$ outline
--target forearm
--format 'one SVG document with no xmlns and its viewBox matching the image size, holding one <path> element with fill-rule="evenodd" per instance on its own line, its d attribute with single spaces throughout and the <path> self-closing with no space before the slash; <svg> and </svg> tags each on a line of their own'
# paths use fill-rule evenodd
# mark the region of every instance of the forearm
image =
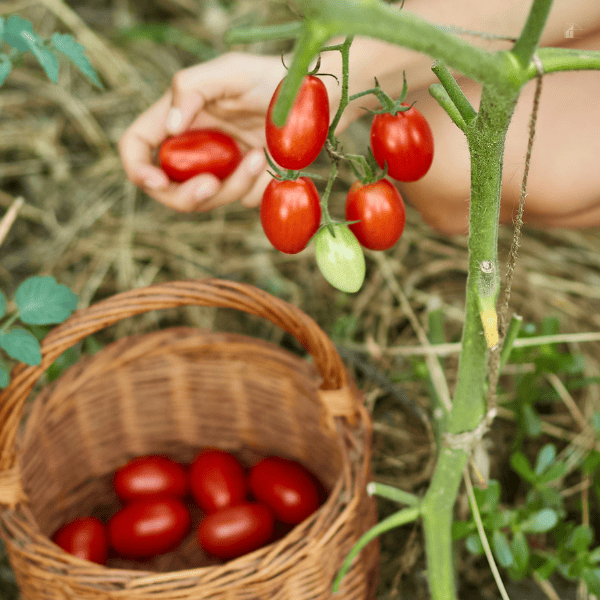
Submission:
<svg viewBox="0 0 600 600">
<path fill-rule="evenodd" d="M 427 87 L 437 81 L 431 70 L 431 57 L 379 40 L 356 36 L 350 51 L 350 72 L 349 95 L 373 86 L 375 76 L 384 90 L 392 97 L 396 97 L 401 93 L 404 71 L 411 92 Z M 497 0 L 486 2 L 479 0 L 454 0 L 450 2 L 427 0 L 406 0 L 403 10 L 409 11 L 427 20 L 440 25 L 474 31 L 492 33 L 497 36 L 514 37 L 518 36 L 530 10 L 531 2 L 520 0 Z M 596 0 L 555 0 L 540 45 L 559 45 L 565 42 L 565 32 L 573 23 L 581 28 L 576 34 L 583 36 L 600 27 L 600 3 Z M 364 112 L 360 107 L 373 108 L 379 107 L 375 96 L 366 96 L 351 104 L 345 112 L 340 125 L 340 131 Z M 469 43 L 492 52 L 509 48 L 512 42 L 469 36 Z M 321 71 L 341 75 L 341 58 L 339 52 L 329 52 L 322 55 Z M 341 87 L 331 78 L 324 78 L 333 104 L 337 106 Z M 342 43 L 343 38 L 333 38 L 328 44 Z M 395 6 L 400 10 L 400 3 Z"/>
</svg>

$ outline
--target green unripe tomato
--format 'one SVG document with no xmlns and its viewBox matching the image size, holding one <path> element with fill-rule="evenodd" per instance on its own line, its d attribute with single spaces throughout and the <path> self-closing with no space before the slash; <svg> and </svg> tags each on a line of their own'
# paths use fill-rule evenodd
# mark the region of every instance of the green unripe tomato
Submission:
<svg viewBox="0 0 600 600">
<path fill-rule="evenodd" d="M 333 228 L 335 237 L 331 235 L 329 227 L 325 226 L 315 235 L 315 245 L 317 265 L 325 278 L 330 284 L 341 291 L 353 293 L 358 291 L 362 286 L 365 276 L 365 260 L 363 250 L 357 239 L 346 225 L 334 224 Z"/>
</svg>

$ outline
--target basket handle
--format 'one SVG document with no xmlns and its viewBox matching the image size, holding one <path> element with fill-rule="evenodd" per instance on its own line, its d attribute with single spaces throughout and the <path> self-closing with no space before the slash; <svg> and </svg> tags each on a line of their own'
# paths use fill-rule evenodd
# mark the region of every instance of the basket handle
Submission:
<svg viewBox="0 0 600 600">
<path fill-rule="evenodd" d="M 10 384 L 0 395 L 0 504 L 14 504 L 16 495 L 6 490 L 13 489 L 16 478 L 14 443 L 25 402 L 38 379 L 60 354 L 86 337 L 125 318 L 153 310 L 192 305 L 225 307 L 232 308 L 265 318 L 294 336 L 313 357 L 315 365 L 323 380 L 319 393 L 328 424 L 335 428 L 333 416 L 345 416 L 353 425 L 362 408 L 354 387 L 349 380 L 341 358 L 334 345 L 316 322 L 298 308 L 251 285 L 220 279 L 210 278 L 199 280 L 178 281 L 154 285 L 117 294 L 76 312 L 63 323 L 50 331 L 42 342 L 42 363 L 31 367 L 19 362 L 14 368 Z"/>
</svg>

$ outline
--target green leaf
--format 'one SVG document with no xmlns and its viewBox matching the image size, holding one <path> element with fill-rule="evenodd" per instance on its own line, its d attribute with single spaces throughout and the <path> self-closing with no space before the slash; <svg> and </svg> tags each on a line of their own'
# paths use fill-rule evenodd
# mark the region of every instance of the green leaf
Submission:
<svg viewBox="0 0 600 600">
<path fill-rule="evenodd" d="M 506 537 L 500 530 L 496 530 L 493 532 L 492 543 L 492 547 L 497 560 L 500 565 L 506 568 L 513 564 L 514 559 Z"/>
<path fill-rule="evenodd" d="M 22 18 L 17 15 L 13 15 L 8 20 L 4 29 L 3 37 L 7 43 L 21 52 L 31 51 L 36 57 L 50 79 L 55 82 L 58 80 L 58 62 L 54 54 L 45 47 L 43 41 L 33 30 L 31 22 Z"/>
<path fill-rule="evenodd" d="M 91 355 L 96 353 L 105 347 L 104 345 L 93 336 L 88 336 L 84 341 L 84 348 L 86 353 Z"/>
<path fill-rule="evenodd" d="M 558 517 L 555 511 L 549 508 L 544 508 L 530 516 L 529 518 L 521 523 L 521 530 L 526 532 L 535 533 L 541 533 L 546 532 L 553 528 L 558 521 Z"/>
<path fill-rule="evenodd" d="M 525 403 L 522 408 L 523 423 L 527 433 L 531 437 L 538 437 L 542 432 L 542 425 L 540 417 L 529 403 Z"/>
<path fill-rule="evenodd" d="M 581 576 L 587 587 L 589 592 L 595 596 L 600 595 L 600 569 L 596 568 L 587 568 L 582 571 Z"/>
<path fill-rule="evenodd" d="M 466 546 L 469 551 L 470 552 L 475 555 L 481 555 L 485 552 L 479 535 L 478 533 L 473 533 L 467 537 L 466 542 Z"/>
<path fill-rule="evenodd" d="M 7 307 L 7 303 L 6 298 L 2 291 L 0 291 L 0 319 L 3 318 L 6 312 Z"/>
<path fill-rule="evenodd" d="M 538 454 L 534 471 L 538 476 L 542 474 L 554 460 L 556 456 L 556 447 L 552 444 L 546 444 L 539 452 Z"/>
<path fill-rule="evenodd" d="M 526 574 L 530 555 L 529 551 L 529 547 L 524 535 L 521 531 L 517 531 L 514 536 L 511 545 L 511 549 L 514 560 L 510 573 L 512 580 L 521 580 Z"/>
<path fill-rule="evenodd" d="M 538 484 L 540 485 L 545 484 L 560 478 L 566 473 L 567 468 L 566 463 L 560 462 L 552 464 L 550 467 L 543 475 L 538 478 Z"/>
<path fill-rule="evenodd" d="M 454 521 L 451 526 L 452 538 L 455 541 L 463 538 L 476 529 L 476 525 L 471 521 Z"/>
<path fill-rule="evenodd" d="M 593 540 L 593 533 L 590 527 L 586 525 L 578 525 L 572 533 L 566 545 L 577 553 L 582 553 L 588 550 Z"/>
<path fill-rule="evenodd" d="M 556 569 L 559 564 L 559 560 L 554 557 L 549 557 L 542 566 L 538 568 L 535 572 L 541 579 L 546 580 L 549 578 Z"/>
<path fill-rule="evenodd" d="M 34 276 L 24 281 L 18 288 L 15 294 L 15 302 L 18 306 L 20 319 L 25 323 L 34 324 L 62 323 L 76 308 L 78 297 L 65 286 L 57 283 L 53 276 Z"/>
<path fill-rule="evenodd" d="M 500 484 L 497 480 L 490 480 L 486 489 L 474 488 L 474 493 L 480 512 L 485 513 L 495 511 L 498 505 L 501 491 Z"/>
<path fill-rule="evenodd" d="M 588 556 L 588 559 L 590 563 L 595 563 L 600 562 L 600 546 L 599 546 L 592 550 Z"/>
<path fill-rule="evenodd" d="M 75 41 L 71 35 L 67 34 L 61 34 L 55 32 L 52 36 L 51 40 L 54 47 L 59 51 L 66 55 L 85 76 L 93 83 L 100 88 L 103 87 L 95 71 L 86 55 L 84 46 Z"/>
<path fill-rule="evenodd" d="M 501 511 L 493 512 L 488 514 L 483 520 L 484 528 L 489 531 L 496 529 L 501 529 L 509 525 L 514 515 L 514 511 L 503 510 Z"/>
<path fill-rule="evenodd" d="M 48 368 L 46 372 L 46 377 L 49 382 L 53 381 L 57 378 L 69 367 L 76 363 L 80 356 L 80 352 L 76 347 L 71 347 L 64 351 Z"/>
<path fill-rule="evenodd" d="M 2 85 L 9 74 L 12 68 L 12 63 L 7 55 L 3 53 L 0 53 L 0 86 Z"/>
<path fill-rule="evenodd" d="M 9 385 L 10 381 L 10 370 L 7 364 L 0 358 L 0 388 L 5 388 Z"/>
<path fill-rule="evenodd" d="M 562 497 L 558 491 L 552 488 L 548 487 L 543 487 L 539 489 L 539 493 L 544 503 L 547 507 L 551 507 L 557 510 L 557 512 L 563 512 L 563 506 L 564 502 Z"/>
<path fill-rule="evenodd" d="M 515 451 L 510 457 L 510 464 L 514 471 L 522 477 L 525 481 L 534 484 L 537 478 L 528 461 L 526 456 L 520 451 Z"/>
<path fill-rule="evenodd" d="M 37 35 L 33 32 L 33 28 L 31 22 L 22 18 L 17 15 L 11 15 L 4 25 L 2 36 L 5 41 L 11 46 L 22 52 L 27 52 L 30 48 L 31 40 L 38 40 Z"/>
<path fill-rule="evenodd" d="M 58 80 L 59 64 L 55 55 L 48 49 L 36 43 L 31 42 L 31 50 L 46 73 L 49 79 L 56 83 Z"/>
<path fill-rule="evenodd" d="M 18 327 L 14 327 L 10 331 L 0 333 L 0 345 L 7 353 L 10 357 L 30 365 L 36 365 L 40 364 L 42 359 L 40 350 L 40 346 L 35 336 L 25 329 Z"/>
</svg>

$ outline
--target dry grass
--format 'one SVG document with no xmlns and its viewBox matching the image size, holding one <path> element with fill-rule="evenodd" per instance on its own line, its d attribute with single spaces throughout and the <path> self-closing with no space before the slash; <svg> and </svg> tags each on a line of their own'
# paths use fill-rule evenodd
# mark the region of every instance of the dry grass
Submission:
<svg viewBox="0 0 600 600">
<path fill-rule="evenodd" d="M 421 344 L 417 324 L 425 330 L 429 308 L 442 303 L 448 342 L 458 342 L 462 324 L 467 260 L 466 239 L 441 237 L 426 226 L 409 206 L 405 234 L 393 250 L 377 256 L 367 252 L 367 280 L 361 291 L 353 296 L 338 293 L 326 283 L 316 268 L 312 247 L 293 257 L 274 252 L 262 231 L 257 212 L 235 205 L 205 214 L 179 214 L 151 200 L 125 180 L 115 143 L 132 120 L 167 89 L 174 71 L 198 62 L 199 57 L 166 43 L 143 39 L 123 41 L 117 36 L 117 25 L 164 21 L 204 42 L 208 51 L 222 52 L 222 26 L 251 15 L 272 21 L 291 19 L 292 13 L 281 0 L 235 0 L 208 27 L 201 10 L 211 3 L 182 0 L 88 2 L 84 0 L 24 0 L 0 3 L 0 13 L 17 12 L 45 36 L 56 30 L 73 33 L 86 47 L 93 64 L 106 83 L 105 91 L 97 91 L 63 61 L 58 86 L 47 81 L 41 70 L 30 60 L 11 74 L 0 91 L 0 204 L 3 214 L 19 195 L 26 199 L 1 249 L 0 286 L 8 297 L 29 274 L 51 274 L 79 295 L 81 307 L 117 292 L 162 281 L 214 276 L 249 282 L 300 306 L 330 334 L 349 318 L 357 324 L 351 336 L 336 338 L 347 349 L 365 354 L 373 368 L 386 375 L 408 373 Z M 600 332 L 600 231 L 524 231 L 510 307 L 528 322 L 539 323 L 547 314 L 559 317 L 562 331 L 572 334 Z M 433 469 L 433 440 L 426 427 L 392 395 L 365 376 L 359 365 L 355 365 L 357 376 L 376 419 L 375 478 L 418 494 L 423 492 Z M 419 528 L 411 526 L 383 537 L 380 598 L 424 598 L 425 585 L 423 545 Z M 167 314 L 152 314 L 121 324 L 99 338 L 105 340 L 176 323 L 242 332 L 295 347 L 279 330 L 242 315 L 205 308 L 191 308 Z M 545 441 L 585 446 L 590 440 L 576 435 L 600 406 L 599 386 L 590 386 L 564 398 L 545 419 L 545 435 L 529 449 L 533 452 Z M 509 412 L 502 411 L 494 426 L 491 477 L 502 479 L 514 430 Z M 464 585 L 476 585 L 485 598 L 496 597 L 488 570 L 465 554 L 460 565 Z M 586 376 L 600 376 L 600 335 L 588 342 L 566 341 L 571 348 L 585 356 Z M 426 386 L 410 377 L 401 387 L 424 411 L 429 409 Z M 351 172 L 341 172 L 331 213 L 342 217 L 343 192 L 351 182 Z M 455 345 L 441 359 L 451 391 L 456 377 L 457 355 Z M 346 149 L 365 137 L 365 122 L 358 122 L 343 136 Z M 289 46 L 271 43 L 248 46 L 247 51 L 275 54 Z M 510 228 L 501 228 L 501 255 L 506 258 L 511 238 Z M 579 499 L 587 488 L 579 486 L 571 495 Z M 404 308 L 406 300 L 414 310 L 412 318 Z M 382 502 L 382 516 L 394 508 Z M 466 503 L 462 497 L 458 510 L 464 515 Z M 326 173 L 324 161 L 314 171 Z"/>
</svg>

